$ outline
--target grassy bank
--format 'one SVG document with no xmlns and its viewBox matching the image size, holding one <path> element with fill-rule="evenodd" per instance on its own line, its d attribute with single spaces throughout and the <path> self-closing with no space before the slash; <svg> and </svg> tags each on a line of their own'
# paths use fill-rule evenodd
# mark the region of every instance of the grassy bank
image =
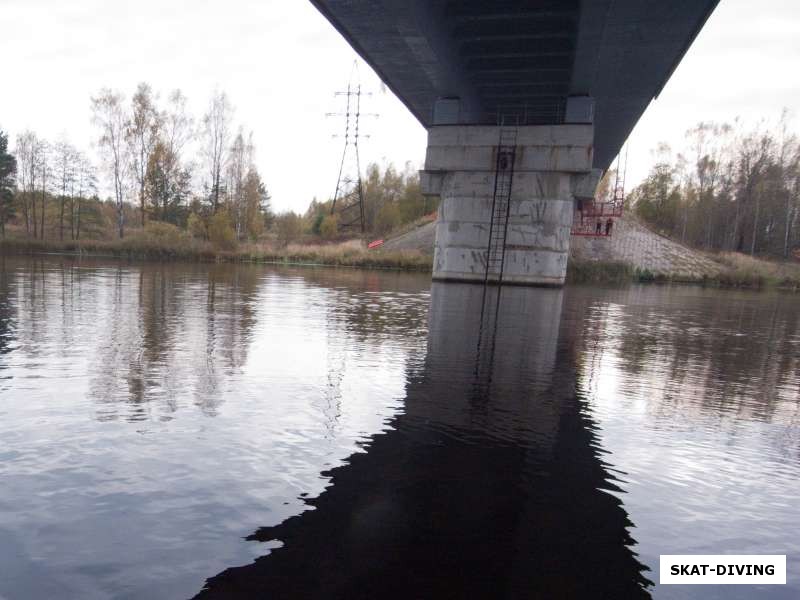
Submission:
<svg viewBox="0 0 800 600">
<path fill-rule="evenodd" d="M 679 283 L 698 284 L 715 287 L 726 288 L 759 289 L 778 289 L 800 292 L 800 265 L 788 263 L 779 263 L 757 259 L 744 255 L 733 253 L 725 253 L 716 257 L 721 266 L 718 273 L 701 277 L 691 276 L 679 273 L 667 274 L 638 269 L 624 262 L 602 261 L 588 261 L 570 258 L 567 271 L 567 283 L 623 284 L 632 282 L 645 283 Z"/>
<path fill-rule="evenodd" d="M 0 241 L 0 252 L 7 254 L 31 254 L 58 253 L 92 257 L 107 257 L 131 260 L 174 260 L 208 262 L 252 262 L 300 265 L 317 265 L 430 272 L 432 268 L 432 256 L 416 250 L 368 250 L 358 241 L 324 244 L 290 244 L 286 247 L 267 244 L 241 244 L 231 249 L 217 248 L 209 242 L 182 236 L 174 238 L 149 235 L 145 232 L 137 232 L 121 240 L 44 241 L 24 238 L 11 238 Z M 581 260 L 571 257 L 567 267 L 567 283 L 623 284 L 634 282 L 671 283 L 692 283 L 729 288 L 765 289 L 770 288 L 800 291 L 800 265 L 767 261 L 735 253 L 722 253 L 714 257 L 722 267 L 717 274 L 700 278 L 676 274 L 653 273 L 622 262 Z"/>
<path fill-rule="evenodd" d="M 623 262 L 609 261 L 587 261 L 570 257 L 568 264 L 566 278 L 567 283 L 598 283 L 619 284 L 628 283 L 635 280 L 633 268 L 628 264 Z"/>
<path fill-rule="evenodd" d="M 431 271 L 431 258 L 415 251 L 391 251 L 367 250 L 357 242 L 320 245 L 290 245 L 283 247 L 277 247 L 266 244 L 241 244 L 231 249 L 220 249 L 205 241 L 188 238 L 168 239 L 150 236 L 145 233 L 136 233 L 120 240 L 83 240 L 75 241 L 41 240 L 14 238 L 0 241 L 0 252 L 7 254 L 32 254 L 55 253 L 137 260 L 175 260 L 213 262 L 256 262 L 290 264 L 303 264 L 424 271 Z"/>
<path fill-rule="evenodd" d="M 768 261 L 733 252 L 727 252 L 716 255 L 716 259 L 726 267 L 720 276 L 720 284 L 730 287 L 759 288 L 776 288 L 800 291 L 800 264 L 794 263 Z"/>
</svg>

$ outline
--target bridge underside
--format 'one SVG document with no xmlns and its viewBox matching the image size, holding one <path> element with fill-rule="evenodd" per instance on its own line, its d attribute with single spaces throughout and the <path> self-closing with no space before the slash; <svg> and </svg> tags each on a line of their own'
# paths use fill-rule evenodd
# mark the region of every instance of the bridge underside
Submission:
<svg viewBox="0 0 800 600">
<path fill-rule="evenodd" d="M 502 254 L 516 270 L 513 274 L 516 283 L 563 284 L 569 243 L 570 206 L 575 198 L 593 197 L 592 183 L 607 169 L 651 100 L 657 96 L 719 0 L 311 0 L 429 131 L 429 144 L 423 181 L 425 192 L 442 196 L 433 278 L 487 281 L 495 247 L 502 243 Z M 507 196 L 497 205 L 497 159 L 504 130 L 512 126 L 525 140 L 513 155 L 521 172 Z M 579 142 L 573 145 L 576 124 L 586 128 Z M 509 224 L 510 230 L 494 231 L 499 218 Z M 498 216 L 498 205 L 508 212 Z M 513 247 L 509 256 L 506 236 Z M 533 155 L 541 160 L 524 162 Z"/>
<path fill-rule="evenodd" d="M 397 0 L 311 0 L 426 128 L 434 124 L 434 107 L 441 98 L 459 98 L 458 124 L 496 124 L 499 116 L 513 117 L 526 125 L 560 124 L 566 121 L 567 97 L 588 96 L 594 99 L 595 150 L 594 167 L 606 170 L 652 98 L 656 97 L 719 0 Z"/>
</svg>

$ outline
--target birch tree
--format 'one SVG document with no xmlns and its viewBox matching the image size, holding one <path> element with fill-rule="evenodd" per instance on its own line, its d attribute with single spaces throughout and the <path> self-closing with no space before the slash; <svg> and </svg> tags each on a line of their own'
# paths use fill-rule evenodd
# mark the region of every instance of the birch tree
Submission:
<svg viewBox="0 0 800 600">
<path fill-rule="evenodd" d="M 88 157 L 82 153 L 78 153 L 76 164 L 76 175 L 73 183 L 74 187 L 71 193 L 71 227 L 73 239 L 80 240 L 81 230 L 81 226 L 82 204 L 84 199 L 96 194 L 97 190 L 97 179 L 95 169 Z"/>
<path fill-rule="evenodd" d="M 155 104 L 156 100 L 150 86 L 145 83 L 140 83 L 132 98 L 132 103 L 130 116 L 125 133 L 131 159 L 131 170 L 139 201 L 141 222 L 143 228 L 146 219 L 145 191 L 147 168 L 159 137 L 159 130 L 161 123 L 161 117 Z"/>
<path fill-rule="evenodd" d="M 202 125 L 202 153 L 209 178 L 210 186 L 210 197 L 212 214 L 217 212 L 220 203 L 222 179 L 227 162 L 231 143 L 231 125 L 233 110 L 226 94 L 220 91 L 215 91 L 211 99 L 207 113 L 203 116 Z"/>
<path fill-rule="evenodd" d="M 103 160 L 112 179 L 117 217 L 117 226 L 119 237 L 124 238 L 125 217 L 124 212 L 125 184 L 130 164 L 130 158 L 125 138 L 126 129 L 129 120 L 124 109 L 124 96 L 119 92 L 104 88 L 96 96 L 91 99 L 91 105 L 93 116 L 93 122 L 99 129 L 98 145 L 103 153 Z"/>
<path fill-rule="evenodd" d="M 58 186 L 59 212 L 59 239 L 64 240 L 64 218 L 67 201 L 70 196 L 70 192 L 74 185 L 74 179 L 76 175 L 76 169 L 77 151 L 64 137 L 54 145 L 54 175 Z"/>
<path fill-rule="evenodd" d="M 35 160 L 35 170 L 39 185 L 39 194 L 41 202 L 40 219 L 40 239 L 45 240 L 46 208 L 46 201 L 52 175 L 51 170 L 51 158 L 52 150 L 49 143 L 45 140 L 40 140 L 37 149 Z M 34 213 L 34 230 L 36 226 L 35 211 Z"/>
<path fill-rule="evenodd" d="M 18 196 L 21 206 L 27 235 L 36 237 L 35 216 L 36 158 L 40 141 L 34 131 L 26 130 L 19 134 L 16 139 L 15 150 L 16 154 L 19 190 Z"/>
</svg>

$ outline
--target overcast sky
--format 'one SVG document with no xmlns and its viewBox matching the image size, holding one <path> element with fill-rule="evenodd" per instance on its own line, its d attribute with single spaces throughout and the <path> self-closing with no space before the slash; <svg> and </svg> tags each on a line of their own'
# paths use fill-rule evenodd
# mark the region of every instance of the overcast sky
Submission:
<svg viewBox="0 0 800 600">
<path fill-rule="evenodd" d="M 13 136 L 27 127 L 52 140 L 65 133 L 75 145 L 89 150 L 96 134 L 90 123 L 89 97 L 104 85 L 131 94 L 139 81 L 147 81 L 164 96 L 169 90 L 180 87 L 189 98 L 191 111 L 201 115 L 215 86 L 227 91 L 236 109 L 236 121 L 255 133 L 258 166 L 272 195 L 274 208 L 303 211 L 313 197 L 327 198 L 334 189 L 342 140 L 333 138 L 341 123 L 324 115 L 339 108 L 333 92 L 346 87 L 355 53 L 310 3 L 304 0 L 138 0 L 134 2 L 99 0 L 0 0 L 0 55 L 5 56 L 0 95 L 0 126 Z M 795 0 L 761 0 L 756 6 L 744 0 L 723 0 L 660 96 L 644 115 L 630 138 L 629 180 L 637 181 L 647 172 L 651 149 L 662 139 L 679 148 L 685 130 L 700 120 L 777 119 L 783 106 L 797 113 L 800 107 L 800 3 Z M 363 110 L 380 113 L 380 118 L 364 122 L 363 129 L 372 136 L 362 145 L 362 161 L 388 161 L 402 167 L 407 160 L 420 167 L 425 148 L 425 130 L 364 64 L 360 69 L 362 85 L 374 93 Z"/>
</svg>

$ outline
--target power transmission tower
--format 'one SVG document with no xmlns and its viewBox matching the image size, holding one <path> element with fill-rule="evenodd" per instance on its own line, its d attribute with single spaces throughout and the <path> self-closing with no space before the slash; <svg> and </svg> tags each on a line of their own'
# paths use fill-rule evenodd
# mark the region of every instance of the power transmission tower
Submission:
<svg viewBox="0 0 800 600">
<path fill-rule="evenodd" d="M 338 113 L 327 113 L 327 116 L 344 117 L 345 126 L 344 133 L 344 145 L 336 187 L 331 207 L 331 215 L 338 216 L 338 230 L 359 230 L 363 235 L 365 228 L 364 194 L 361 176 L 359 148 L 359 138 L 369 138 L 360 131 L 360 117 L 377 117 L 377 113 L 361 113 L 361 98 L 372 94 L 362 90 L 358 75 L 358 63 L 354 62 L 350 80 L 346 91 L 336 92 L 334 96 L 346 98 L 345 111 Z"/>
</svg>

